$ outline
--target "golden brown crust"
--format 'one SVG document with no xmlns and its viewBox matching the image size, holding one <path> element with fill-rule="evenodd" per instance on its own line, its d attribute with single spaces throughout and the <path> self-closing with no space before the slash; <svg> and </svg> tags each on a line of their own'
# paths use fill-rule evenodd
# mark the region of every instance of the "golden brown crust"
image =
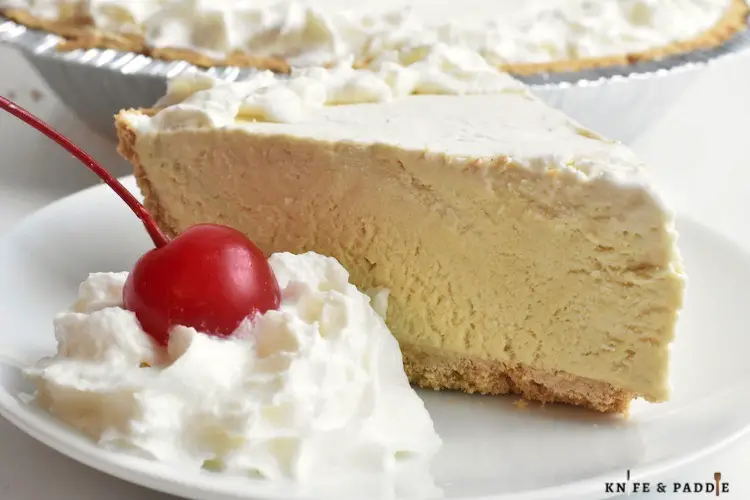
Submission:
<svg viewBox="0 0 750 500">
<path fill-rule="evenodd" d="M 252 68 L 263 70 L 269 70 L 279 73 L 288 73 L 291 69 L 287 62 L 279 58 L 254 56 L 238 51 L 230 53 L 223 59 L 212 58 L 206 55 L 188 49 L 172 48 L 149 48 L 142 36 L 135 34 L 112 33 L 97 29 L 89 18 L 72 18 L 52 21 L 38 18 L 21 9 L 7 9 L 0 12 L 10 19 L 31 28 L 45 30 L 59 35 L 65 39 L 57 46 L 60 51 L 69 51 L 79 49 L 102 48 L 119 50 L 125 52 L 132 52 L 150 56 L 156 59 L 171 61 L 183 60 L 200 67 L 229 66 Z"/>
<path fill-rule="evenodd" d="M 228 66 L 263 69 L 281 73 L 289 73 L 290 65 L 282 59 L 270 57 L 256 57 L 237 50 L 223 59 L 215 59 L 188 49 L 164 48 L 148 48 L 142 36 L 136 35 L 106 33 L 98 30 L 89 18 L 71 18 L 55 21 L 39 19 L 20 9 L 7 9 L 1 13 L 9 18 L 32 28 L 41 29 L 55 33 L 65 38 L 58 48 L 64 51 L 82 48 L 107 48 L 138 53 L 165 60 L 184 60 L 201 67 Z M 596 58 L 576 59 L 539 63 L 513 63 L 504 65 L 500 68 L 515 75 L 530 75 L 547 72 L 563 72 L 630 64 L 636 62 L 661 59 L 665 57 L 718 46 L 743 30 L 747 29 L 747 20 L 750 10 L 745 0 L 732 0 L 732 4 L 720 22 L 710 29 L 696 37 L 645 51 Z M 366 62 L 360 61 L 356 66 L 366 66 Z"/>
<path fill-rule="evenodd" d="M 115 126 L 118 139 L 118 145 L 117 150 L 120 155 L 126 159 L 133 165 L 136 182 L 144 198 L 144 205 L 148 212 L 153 216 L 157 223 L 167 236 L 172 237 L 176 236 L 174 229 L 174 224 L 168 223 L 168 217 L 161 205 L 156 194 L 152 188 L 151 184 L 146 175 L 135 147 L 136 135 L 124 119 L 125 113 L 134 114 L 132 113 L 151 115 L 155 114 L 156 110 L 131 110 L 120 111 L 115 117 Z"/>
<path fill-rule="evenodd" d="M 522 396 L 524 400 L 545 403 L 566 403 L 602 412 L 617 413 L 627 413 L 630 401 L 636 396 L 631 392 L 616 388 L 608 383 L 572 375 L 564 372 L 539 370 L 522 364 L 511 365 L 478 359 L 451 353 L 436 352 L 401 344 L 405 369 L 411 383 L 424 388 L 460 390 L 464 392 L 491 395 L 516 394 Z"/>
</svg>

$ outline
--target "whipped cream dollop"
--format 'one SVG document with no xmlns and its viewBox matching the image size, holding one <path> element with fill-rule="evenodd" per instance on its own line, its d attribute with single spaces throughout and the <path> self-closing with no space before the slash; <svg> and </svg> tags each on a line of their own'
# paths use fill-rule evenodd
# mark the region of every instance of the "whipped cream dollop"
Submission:
<svg viewBox="0 0 750 500">
<path fill-rule="evenodd" d="M 336 260 L 313 253 L 298 255 L 282 253 L 268 259 L 282 290 L 281 307 L 247 321 L 228 340 L 209 336 L 188 327 L 174 327 L 167 350 L 158 348 L 140 326 L 134 314 L 122 308 L 121 297 L 127 273 L 92 273 L 81 286 L 76 306 L 54 318 L 57 355 L 42 360 L 25 372 L 37 384 L 37 401 L 52 414 L 88 434 L 104 447 L 123 450 L 190 469 L 206 468 L 273 479 L 286 478 L 310 482 L 361 473 L 394 471 L 403 463 L 429 460 L 442 445 L 425 406 L 407 381 L 398 344 L 366 295 L 348 282 L 348 273 Z M 383 290 L 375 294 L 383 310 Z"/>
<path fill-rule="evenodd" d="M 519 81 L 491 66 L 481 58 L 464 49 L 442 45 L 414 50 L 408 53 L 387 52 L 372 62 L 371 69 L 355 69 L 345 63 L 333 69 L 319 68 L 295 69 L 290 76 L 275 74 L 269 71 L 260 72 L 240 82 L 225 82 L 199 72 L 185 73 L 169 81 L 167 93 L 155 106 L 161 109 L 151 122 L 154 127 L 165 130 L 183 128 L 228 126 L 238 120 L 289 123 L 303 121 L 312 111 L 328 106 L 385 102 L 417 94 L 442 94 L 459 95 L 510 92 L 527 93 L 526 87 Z"/>
<path fill-rule="evenodd" d="M 390 50 L 408 51 L 413 47 L 443 43 L 471 49 L 494 65 L 513 63 L 540 63 L 561 60 L 599 57 L 651 49 L 697 36 L 714 26 L 728 10 L 733 0 L 466 0 L 457 3 L 453 0 L 380 0 L 376 2 L 353 2 L 349 0 L 155 0 L 143 1 L 121 0 L 0 0 L 0 7 L 28 9 L 37 16 L 49 19 L 86 16 L 103 30 L 142 35 L 151 47 L 191 49 L 219 59 L 234 51 L 284 59 L 295 65 L 315 65 L 334 62 L 351 57 L 364 61 Z"/>
</svg>

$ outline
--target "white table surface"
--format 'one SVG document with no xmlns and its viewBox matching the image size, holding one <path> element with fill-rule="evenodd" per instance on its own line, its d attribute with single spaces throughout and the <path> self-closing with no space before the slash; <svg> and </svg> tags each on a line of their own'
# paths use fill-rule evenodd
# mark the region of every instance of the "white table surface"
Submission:
<svg viewBox="0 0 750 500">
<path fill-rule="evenodd" d="M 739 243 L 750 246 L 747 222 L 750 217 L 750 133 L 750 58 L 717 64 L 705 71 L 672 109 L 632 146 L 651 166 L 656 183 L 665 191 L 670 201 L 693 218 L 720 230 Z M 37 443 L 0 418 L 0 500 L 52 500 L 63 499 L 86 500 L 167 500 L 173 497 L 145 490 L 89 469 Z M 55 145 L 10 116 L 0 116 L 0 235 L 26 215 L 54 200 L 96 183 L 92 174 Z M 91 133 L 63 106 L 17 53 L 5 47 L 0 47 L 0 95 L 8 96 L 48 121 L 79 144 L 117 175 L 129 174 L 129 167 L 115 153 L 113 144 Z M 731 484 L 729 493 L 720 498 L 750 499 L 750 441 L 748 437 L 711 456 L 654 481 L 712 481 L 714 472 L 720 471 Z M 707 498 L 705 494 L 679 495 L 655 494 L 636 498 Z"/>
</svg>

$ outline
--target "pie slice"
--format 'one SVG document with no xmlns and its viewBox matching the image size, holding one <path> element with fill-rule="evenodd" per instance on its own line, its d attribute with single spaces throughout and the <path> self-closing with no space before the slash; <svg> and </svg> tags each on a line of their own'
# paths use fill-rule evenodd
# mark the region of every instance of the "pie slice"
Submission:
<svg viewBox="0 0 750 500">
<path fill-rule="evenodd" d="M 656 403 L 669 398 L 668 357 L 685 283 L 671 214 L 648 184 L 638 159 L 624 145 L 603 139 L 540 102 L 509 76 L 494 93 L 469 95 L 386 95 L 386 79 L 363 71 L 339 80 L 322 70 L 286 80 L 266 74 L 251 82 L 227 84 L 201 78 L 178 80 L 158 108 L 123 111 L 116 118 L 120 153 L 132 162 L 146 205 L 166 232 L 174 236 L 195 223 L 224 223 L 246 232 L 266 253 L 315 251 L 339 259 L 361 289 L 388 289 L 387 322 L 402 347 L 404 364 L 411 381 L 421 387 L 491 394 L 516 393 L 529 400 L 571 403 L 604 412 L 625 412 L 631 399 L 639 396 Z"/>
</svg>

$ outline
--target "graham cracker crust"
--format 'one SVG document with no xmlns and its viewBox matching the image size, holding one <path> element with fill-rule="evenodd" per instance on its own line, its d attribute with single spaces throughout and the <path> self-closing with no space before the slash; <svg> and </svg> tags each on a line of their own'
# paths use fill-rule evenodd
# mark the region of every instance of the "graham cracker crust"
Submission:
<svg viewBox="0 0 750 500">
<path fill-rule="evenodd" d="M 423 388 L 438 390 L 446 389 L 488 395 L 517 394 L 526 400 L 544 403 L 561 403 L 570 404 L 601 412 L 612 413 L 627 413 L 630 402 L 637 394 L 617 388 L 608 383 L 569 374 L 565 372 L 540 370 L 523 364 L 513 365 L 474 358 L 457 354 L 431 351 L 414 346 L 401 344 L 405 370 L 411 383 Z"/>
<path fill-rule="evenodd" d="M 156 110 L 147 109 L 135 110 L 122 110 L 115 117 L 115 127 L 118 139 L 117 152 L 133 165 L 136 182 L 143 197 L 143 203 L 146 209 L 163 232 L 170 238 L 177 236 L 176 225 L 169 218 L 162 206 L 145 173 L 135 147 L 136 136 L 123 117 L 125 113 L 131 113 L 135 112 L 150 115 L 156 114 Z"/>
<path fill-rule="evenodd" d="M 627 413 L 630 401 L 638 395 L 632 392 L 617 388 L 608 383 L 574 375 L 561 371 L 540 370 L 523 364 L 509 364 L 485 360 L 452 353 L 433 351 L 412 345 L 400 344 L 406 373 L 411 383 L 420 387 L 437 390 L 458 390 L 468 393 L 491 395 L 518 394 L 526 400 L 544 403 L 566 403 L 605 413 Z M 123 117 L 125 110 L 114 118 L 119 141 L 118 152 L 133 165 L 136 182 L 144 197 L 144 205 L 167 236 L 172 237 L 177 236 L 177 224 L 164 209 L 144 170 L 135 147 L 136 136 Z M 137 110 L 145 114 L 153 114 L 156 110 Z"/>
<path fill-rule="evenodd" d="M 287 74 L 291 68 L 287 61 L 272 57 L 259 57 L 239 51 L 232 52 L 221 60 L 187 49 L 149 47 L 141 35 L 106 32 L 95 27 L 92 19 L 83 17 L 54 21 L 41 19 L 20 8 L 0 10 L 4 16 L 28 27 L 48 31 L 65 38 L 58 46 L 59 51 L 68 51 L 79 49 L 102 48 L 137 53 L 167 61 L 183 60 L 200 67 L 229 66 L 267 70 Z M 573 72 L 588 69 L 630 64 L 642 61 L 657 60 L 666 57 L 719 46 L 736 34 L 747 29 L 747 20 L 750 8 L 745 0 L 732 0 L 731 5 L 722 19 L 713 27 L 700 35 L 688 40 L 674 42 L 667 45 L 644 51 L 603 57 L 564 60 L 541 63 L 513 63 L 502 65 L 500 69 L 512 74 L 527 75 L 550 72 Z M 367 61 L 355 62 L 355 67 L 367 67 Z"/>
<path fill-rule="evenodd" d="M 142 36 L 135 34 L 106 32 L 95 27 L 92 19 L 84 17 L 55 21 L 46 20 L 34 16 L 22 9 L 6 9 L 0 11 L 5 16 L 18 23 L 34 29 L 39 29 L 56 34 L 64 38 L 57 47 L 59 51 L 70 51 L 78 49 L 112 49 L 124 52 L 132 52 L 167 61 L 186 61 L 197 66 L 207 68 L 215 66 L 231 66 L 273 71 L 279 73 L 289 73 L 290 67 L 286 61 L 278 58 L 254 56 L 240 51 L 236 51 L 219 60 L 189 49 L 169 48 L 150 48 Z"/>
</svg>

